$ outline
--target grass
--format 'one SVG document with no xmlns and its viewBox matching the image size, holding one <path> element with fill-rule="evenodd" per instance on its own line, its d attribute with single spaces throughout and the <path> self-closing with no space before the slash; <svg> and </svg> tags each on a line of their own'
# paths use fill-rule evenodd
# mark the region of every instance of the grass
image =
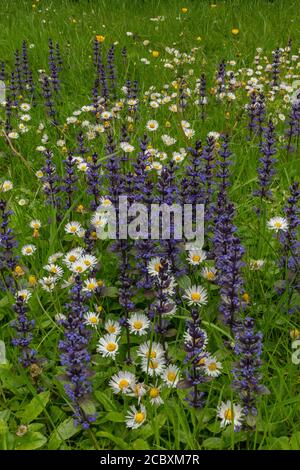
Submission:
<svg viewBox="0 0 300 470">
<path fill-rule="evenodd" d="M 85 411 L 97 411 L 97 420 L 87 432 L 73 425 L 70 399 L 64 394 L 57 344 L 63 333 L 62 328 L 55 320 L 55 315 L 65 311 L 68 289 L 57 289 L 49 294 L 36 286 L 29 302 L 30 317 L 35 319 L 34 345 L 41 360 L 42 373 L 37 380 L 18 363 L 18 349 L 11 346 L 14 297 L 10 291 L 1 292 L 0 309 L 0 336 L 6 347 L 6 359 L 0 367 L 0 448 L 7 449 L 231 449 L 300 449 L 300 423 L 299 366 L 293 364 L 290 332 L 299 326 L 299 314 L 289 315 L 287 294 L 279 296 L 273 287 L 283 277 L 275 262 L 280 258 L 279 245 L 266 228 L 266 221 L 275 215 L 282 215 L 291 182 L 299 176 L 300 165 L 299 150 L 289 156 L 281 145 L 277 154 L 276 175 L 272 183 L 273 201 L 264 205 L 265 218 L 254 216 L 253 207 L 257 202 L 251 194 L 257 186 L 257 167 L 260 155 L 256 138 L 247 141 L 247 115 L 243 110 L 248 98 L 243 84 L 237 93 L 237 99 L 229 104 L 219 103 L 210 95 L 204 123 L 200 120 L 197 106 L 189 106 L 184 116 L 203 142 L 210 131 L 227 132 L 230 137 L 230 147 L 233 152 L 229 196 L 236 206 L 235 223 L 246 251 L 245 260 L 262 259 L 267 261 L 265 269 L 258 272 L 244 269 L 243 273 L 250 302 L 247 311 L 255 320 L 256 328 L 263 333 L 263 349 L 262 382 L 270 393 L 258 398 L 258 415 L 255 431 L 234 432 L 232 425 L 222 430 L 216 415 L 216 406 L 227 399 L 238 402 L 237 394 L 231 388 L 231 371 L 234 354 L 223 345 L 230 333 L 218 316 L 219 295 L 216 286 L 210 286 L 208 306 L 200 310 L 209 339 L 209 349 L 223 364 L 223 375 L 204 386 L 205 404 L 202 410 L 189 409 L 184 399 L 186 390 L 163 389 L 164 405 L 158 408 L 147 405 L 147 423 L 135 430 L 128 430 L 123 423 L 129 405 L 136 403 L 131 397 L 115 398 L 108 386 L 109 377 L 123 366 L 127 341 L 123 338 L 120 356 L 115 363 L 95 353 L 98 336 L 94 334 L 89 346 L 93 373 L 93 395 L 85 405 Z M 42 186 L 34 174 L 44 165 L 43 155 L 35 150 L 42 140 L 37 128 L 41 120 L 45 123 L 58 174 L 64 174 L 64 153 L 56 144 L 57 138 L 64 138 L 68 149 L 75 149 L 77 128 L 63 125 L 72 112 L 90 103 L 95 74 L 92 59 L 94 35 L 105 35 L 104 50 L 116 42 L 116 63 L 119 88 L 129 79 L 138 81 L 140 100 L 152 84 L 159 91 L 176 78 L 175 71 L 163 67 L 163 59 L 171 60 L 164 48 L 172 46 L 187 53 L 196 46 L 195 63 L 178 66 L 178 74 L 194 69 L 189 84 L 192 89 L 198 76 L 205 71 L 208 90 L 214 86 L 215 71 L 222 59 L 236 61 L 235 70 L 251 68 L 258 46 L 272 62 L 272 51 L 277 47 L 285 47 L 292 37 L 293 53 L 297 54 L 300 41 L 300 1 L 217 1 L 214 8 L 209 1 L 134 0 L 92 1 L 3 1 L 1 5 L 0 59 L 6 62 L 8 71 L 13 69 L 15 49 L 20 49 L 24 39 L 33 46 L 29 51 L 30 65 L 37 82 L 39 69 L 48 70 L 48 39 L 59 43 L 63 59 L 60 94 L 57 100 L 59 127 L 50 126 L 39 90 L 36 107 L 31 110 L 30 131 L 8 145 L 3 137 L 0 142 L 0 161 L 1 181 L 7 179 L 13 182 L 13 190 L 2 195 L 13 212 L 11 223 L 18 241 L 17 254 L 23 245 L 34 242 L 38 248 L 34 256 L 19 259 L 25 273 L 17 282 L 27 288 L 29 274 L 39 279 L 45 276 L 44 266 L 49 256 L 58 251 L 66 252 L 79 243 L 64 233 L 64 225 L 71 220 L 79 220 L 86 228 L 92 212 L 80 215 L 75 211 L 79 203 L 89 208 L 90 198 L 87 194 L 85 176 L 80 172 L 78 187 L 71 208 L 64 212 L 62 220 L 57 223 L 55 209 L 46 204 Z M 174 150 L 194 144 L 183 137 L 179 128 L 180 114 L 170 112 L 167 105 L 155 110 L 143 103 L 129 140 L 137 149 L 148 119 L 158 119 L 160 131 L 150 136 L 153 147 L 161 147 L 160 135 L 167 132 L 179 139 Z M 98 274 L 111 289 L 110 294 L 96 301 L 103 306 L 103 318 L 119 318 L 122 312 L 114 287 L 118 287 L 118 261 L 106 243 L 99 243 L 95 250 L 100 265 Z M 182 337 L 190 308 L 179 307 L 173 323 L 177 335 L 167 340 L 171 357 L 182 369 L 184 356 Z M 287 116 L 289 107 L 280 98 L 267 102 L 267 115 L 276 118 L 281 111 Z M 105 164 L 105 138 L 101 135 L 89 144 Z M 33 239 L 29 223 L 33 218 L 43 221 L 39 239 Z M 134 298 L 139 310 L 144 309 L 149 302 L 140 291 Z M 276 133 L 283 137 L 286 124 L 278 120 Z M 113 130 L 117 142 L 120 135 L 120 124 L 115 122 Z M 125 45 L 129 53 L 125 65 L 120 52 Z M 194 272 L 192 282 L 202 283 L 200 272 Z M 299 295 L 295 290 L 292 302 L 299 306 Z M 161 55 L 155 60 L 149 50 L 157 50 Z M 133 335 L 133 350 L 141 342 Z M 239 35 L 233 36 L 231 28 L 239 28 Z M 150 21 L 159 16 L 165 16 L 165 21 Z M 146 66 L 139 60 L 144 57 L 151 62 Z M 90 299 L 88 308 L 93 309 L 95 299 Z M 27 426 L 24 436 L 20 430 L 21 424 Z M 177 172 L 177 179 L 183 172 L 184 164 Z M 181 13 L 181 7 L 189 8 L 186 14 Z M 166 120 L 170 122 L 170 128 L 164 128 Z M 150 40 L 150 45 L 143 45 L 143 40 Z M 159 177 L 153 173 L 155 186 Z M 25 198 L 25 207 L 18 203 Z M 133 271 L 134 283 L 138 275 Z"/>
</svg>

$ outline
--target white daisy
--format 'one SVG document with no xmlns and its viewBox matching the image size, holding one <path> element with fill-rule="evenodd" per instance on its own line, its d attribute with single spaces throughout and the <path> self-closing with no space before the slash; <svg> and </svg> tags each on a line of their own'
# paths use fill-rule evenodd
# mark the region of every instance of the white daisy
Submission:
<svg viewBox="0 0 300 470">
<path fill-rule="evenodd" d="M 32 294 L 27 289 L 23 289 L 18 291 L 17 290 L 16 297 L 17 298 L 21 297 L 24 302 L 27 302 L 29 298 L 30 298 Z"/>
<path fill-rule="evenodd" d="M 180 371 L 178 367 L 174 365 L 168 365 L 164 370 L 162 375 L 162 379 L 168 387 L 176 387 L 180 377 Z"/>
<path fill-rule="evenodd" d="M 25 112 L 28 112 L 31 108 L 30 104 L 26 103 L 22 103 L 20 106 L 20 109 Z"/>
<path fill-rule="evenodd" d="M 159 125 L 157 121 L 155 120 L 149 120 L 146 125 L 146 128 L 147 130 L 153 132 L 151 131 L 156 131 L 158 129 Z"/>
<path fill-rule="evenodd" d="M 157 257 L 156 257 L 154 258 L 153 258 L 149 261 L 147 269 L 149 274 L 156 277 L 160 274 L 159 273 L 161 266 L 161 258 Z"/>
<path fill-rule="evenodd" d="M 110 334 L 108 334 L 99 339 L 97 350 L 102 356 L 115 358 L 119 348 L 118 341 L 119 340 L 116 335 Z"/>
<path fill-rule="evenodd" d="M 33 255 L 33 254 L 36 250 L 37 249 L 35 245 L 29 244 L 28 245 L 24 245 L 21 250 L 22 254 L 26 256 L 30 256 Z"/>
<path fill-rule="evenodd" d="M 80 223 L 75 221 L 66 224 L 65 228 L 65 232 L 70 234 L 77 235 L 82 231 L 82 227 Z"/>
<path fill-rule="evenodd" d="M 207 291 L 203 287 L 194 285 L 189 288 L 185 290 L 185 294 L 183 296 L 184 299 L 187 299 L 188 303 L 189 306 L 196 305 L 202 305 L 207 303 Z"/>
<path fill-rule="evenodd" d="M 130 153 L 134 151 L 135 149 L 135 147 L 126 142 L 121 142 L 120 145 L 121 149 L 126 153 Z"/>
<path fill-rule="evenodd" d="M 214 357 L 211 357 L 207 358 L 204 365 L 204 369 L 206 374 L 211 377 L 218 377 L 222 372 L 222 364 Z"/>
<path fill-rule="evenodd" d="M 198 265 L 203 262 L 206 258 L 206 254 L 204 251 L 200 250 L 190 250 L 188 253 L 188 255 L 187 260 L 190 265 Z"/>
<path fill-rule="evenodd" d="M 83 263 L 82 258 L 81 258 L 77 261 L 76 261 L 69 266 L 69 269 L 73 272 L 77 274 L 80 274 L 84 272 L 89 268 Z"/>
<path fill-rule="evenodd" d="M 143 357 L 142 359 L 141 366 L 142 370 L 150 376 L 158 376 L 162 374 L 164 370 L 165 364 L 165 360 L 163 356 L 160 356 L 155 358 L 151 358 Z"/>
<path fill-rule="evenodd" d="M 98 314 L 94 312 L 89 312 L 84 315 L 84 324 L 89 325 L 87 326 L 91 326 L 96 329 L 99 323 L 99 314 Z"/>
<path fill-rule="evenodd" d="M 156 405 L 158 406 L 164 403 L 164 402 L 160 395 L 161 388 L 156 386 L 150 386 L 149 391 L 148 389 L 149 400 L 152 405 Z"/>
<path fill-rule="evenodd" d="M 116 394 L 121 393 L 125 393 L 129 392 L 131 387 L 134 386 L 135 382 L 135 376 L 131 372 L 125 371 L 121 371 L 112 376 L 109 382 L 109 386 L 112 388 L 114 393 Z"/>
<path fill-rule="evenodd" d="M 95 256 L 87 254 L 86 254 L 82 256 L 80 260 L 86 267 L 86 268 L 90 268 L 94 267 L 97 263 L 97 258 Z"/>
<path fill-rule="evenodd" d="M 227 402 L 223 402 L 218 406 L 217 411 L 217 416 L 222 419 L 221 420 L 221 427 L 224 427 L 228 425 L 233 423 L 235 429 L 239 429 L 242 423 L 243 415 L 242 407 L 240 405 L 236 405 L 229 400 Z"/>
<path fill-rule="evenodd" d="M 42 289 L 46 291 L 47 292 L 51 292 L 55 287 L 57 281 L 57 277 L 51 276 L 47 277 L 43 277 L 43 278 L 39 280 L 39 282 L 41 285 Z"/>
<path fill-rule="evenodd" d="M 62 277 L 64 272 L 62 268 L 56 264 L 52 263 L 53 264 L 48 264 L 44 266 L 44 269 L 51 273 L 53 275 L 58 277 Z"/>
<path fill-rule="evenodd" d="M 160 343 L 147 341 L 147 342 L 141 344 L 138 349 L 137 353 L 139 357 L 156 359 L 161 357 L 164 356 L 164 351 L 163 346 L 159 344 Z"/>
<path fill-rule="evenodd" d="M 130 390 L 128 393 L 128 395 L 134 397 L 138 399 L 138 403 L 139 403 L 141 399 L 147 392 L 147 390 L 145 384 L 140 382 L 136 382 L 138 383 L 135 383 L 130 386 Z"/>
<path fill-rule="evenodd" d="M 126 425 L 128 428 L 135 429 L 139 428 L 145 421 L 147 415 L 145 407 L 141 404 L 139 411 L 134 405 L 132 406 L 131 406 L 126 416 Z"/>
<path fill-rule="evenodd" d="M 150 321 L 146 316 L 146 315 L 139 313 L 135 313 L 128 319 L 128 323 L 130 332 L 135 334 L 141 336 L 147 333 L 147 329 L 148 329 L 150 325 Z"/>
<path fill-rule="evenodd" d="M 77 261 L 83 256 L 84 250 L 80 247 L 73 249 L 66 254 L 63 260 L 64 263 L 69 267 L 71 267 L 73 263 Z"/>
<path fill-rule="evenodd" d="M 97 280 L 94 278 L 88 278 L 88 279 L 84 281 L 84 284 L 83 291 L 87 292 L 91 292 L 95 291 L 98 287 Z"/>
<path fill-rule="evenodd" d="M 63 253 L 59 252 L 57 252 L 49 256 L 48 261 L 49 264 L 55 263 L 57 262 L 59 258 L 63 257 Z"/>
<path fill-rule="evenodd" d="M 37 230 L 39 230 L 41 226 L 41 224 L 40 220 L 36 219 L 34 220 L 32 220 L 29 225 L 32 229 Z"/>
<path fill-rule="evenodd" d="M 280 230 L 286 232 L 288 229 L 288 223 L 286 219 L 281 217 L 274 217 L 268 221 L 267 225 L 270 230 L 274 230 L 277 234 Z"/>
<path fill-rule="evenodd" d="M 0 184 L 0 191 L 3 192 L 7 192 L 11 190 L 12 188 L 13 190 L 13 183 L 11 181 L 7 180 L 4 181 L 4 182 Z"/>
<path fill-rule="evenodd" d="M 104 327 L 106 331 L 110 334 L 119 335 L 121 332 L 121 327 L 117 321 L 113 320 L 107 320 L 105 323 Z"/>
<path fill-rule="evenodd" d="M 161 138 L 164 144 L 168 146 L 170 146 L 176 143 L 176 139 L 166 134 L 165 134 L 161 136 Z"/>
<path fill-rule="evenodd" d="M 212 282 L 213 281 L 216 279 L 217 270 L 213 267 L 204 267 L 201 272 L 202 277 L 207 280 Z"/>
</svg>

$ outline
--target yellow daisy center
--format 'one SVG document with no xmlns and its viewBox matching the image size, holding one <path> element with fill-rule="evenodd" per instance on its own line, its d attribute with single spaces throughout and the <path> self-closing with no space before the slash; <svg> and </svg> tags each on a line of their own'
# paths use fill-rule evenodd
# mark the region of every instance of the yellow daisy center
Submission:
<svg viewBox="0 0 300 470">
<path fill-rule="evenodd" d="M 127 387 L 128 387 L 129 383 L 130 382 L 126 379 L 121 379 L 119 382 L 119 388 L 122 390 Z"/>
<path fill-rule="evenodd" d="M 76 272 L 80 272 L 79 273 L 83 272 L 83 267 L 81 266 L 77 266 L 76 268 Z"/>
<path fill-rule="evenodd" d="M 156 352 L 157 351 L 148 351 L 146 355 L 147 357 L 148 358 L 155 359 L 157 355 Z"/>
<path fill-rule="evenodd" d="M 88 289 L 91 290 L 95 289 L 96 288 L 96 284 L 94 283 L 88 283 L 87 286 Z"/>
<path fill-rule="evenodd" d="M 143 323 L 139 320 L 138 320 L 133 323 L 133 327 L 137 330 L 139 330 L 143 327 Z"/>
<path fill-rule="evenodd" d="M 213 362 L 208 365 L 208 369 L 211 371 L 213 371 L 217 370 L 217 364 L 214 362 Z"/>
<path fill-rule="evenodd" d="M 173 372 L 168 372 L 167 377 L 168 381 L 173 382 L 174 382 L 174 381 L 176 378 L 176 374 Z"/>
<path fill-rule="evenodd" d="M 161 264 L 160 263 L 156 263 L 154 266 L 154 270 L 157 272 L 159 272 L 161 268 Z"/>
<path fill-rule="evenodd" d="M 111 352 L 115 351 L 117 347 L 116 343 L 110 342 L 108 343 L 107 343 L 106 347 L 107 351 Z"/>
<path fill-rule="evenodd" d="M 191 295 L 191 299 L 194 301 L 200 301 L 201 299 L 201 294 L 197 292 L 193 292 Z"/>
<path fill-rule="evenodd" d="M 151 388 L 149 392 L 150 398 L 157 398 L 159 395 L 159 389 L 154 387 L 152 388 Z"/>
<path fill-rule="evenodd" d="M 71 231 L 69 232 L 75 233 L 77 231 L 77 227 L 75 226 L 71 226 L 69 230 Z"/>
<path fill-rule="evenodd" d="M 32 252 L 32 248 L 28 247 L 27 247 L 25 251 L 27 252 L 25 253 L 31 253 Z"/>
<path fill-rule="evenodd" d="M 227 409 L 224 414 L 225 419 L 231 421 L 232 421 L 232 411 L 231 409 Z"/>
<path fill-rule="evenodd" d="M 95 316 L 91 316 L 89 319 L 90 323 L 95 324 L 97 324 L 98 320 L 99 319 Z"/>
<path fill-rule="evenodd" d="M 280 229 L 282 227 L 282 223 L 280 221 L 276 221 L 274 225 L 275 225 L 276 228 Z"/>
<path fill-rule="evenodd" d="M 199 255 L 193 255 L 192 260 L 195 262 L 199 262 L 200 260 L 201 259 Z"/>
<path fill-rule="evenodd" d="M 107 327 L 107 331 L 110 333 L 115 333 L 116 331 L 116 327 L 114 325 L 110 325 Z"/>
<path fill-rule="evenodd" d="M 157 361 L 151 360 L 149 363 L 149 368 L 152 369 L 157 369 L 159 365 Z"/>
<path fill-rule="evenodd" d="M 206 360 L 205 356 L 204 358 L 203 356 L 198 362 L 197 364 L 200 365 L 204 365 Z"/>
<path fill-rule="evenodd" d="M 134 417 L 135 422 L 139 424 L 143 422 L 145 418 L 145 414 L 143 412 L 139 412 L 135 414 L 135 419 Z"/>
<path fill-rule="evenodd" d="M 69 258 L 70 263 L 71 262 L 75 262 L 77 258 L 75 255 L 70 255 Z"/>
<path fill-rule="evenodd" d="M 212 271 L 208 271 L 207 274 L 207 279 L 209 280 L 213 280 L 215 277 L 214 273 Z"/>
</svg>

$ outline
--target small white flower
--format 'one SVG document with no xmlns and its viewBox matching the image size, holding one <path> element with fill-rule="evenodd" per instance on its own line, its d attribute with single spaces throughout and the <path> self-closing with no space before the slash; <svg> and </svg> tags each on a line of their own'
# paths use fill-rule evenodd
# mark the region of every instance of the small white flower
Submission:
<svg viewBox="0 0 300 470">
<path fill-rule="evenodd" d="M 142 359 L 141 366 L 142 370 L 150 376 L 159 376 L 163 373 L 165 365 L 165 360 L 163 356 L 160 356 L 155 358 L 151 358 L 143 357 Z"/>
<path fill-rule="evenodd" d="M 86 254 L 82 256 L 80 261 L 87 267 L 85 268 L 91 268 L 95 266 L 96 266 L 97 262 L 97 258 L 95 256 L 87 254 Z"/>
<path fill-rule="evenodd" d="M 166 134 L 165 134 L 161 136 L 161 138 L 164 144 L 168 146 L 170 146 L 176 143 L 176 139 Z"/>
<path fill-rule="evenodd" d="M 119 348 L 118 341 L 119 340 L 116 335 L 111 334 L 107 334 L 99 340 L 97 350 L 102 356 L 115 358 Z"/>
<path fill-rule="evenodd" d="M 277 234 L 280 231 L 286 232 L 288 229 L 288 223 L 286 219 L 281 217 L 274 217 L 268 221 L 268 227 L 270 230 L 274 230 Z"/>
<path fill-rule="evenodd" d="M 16 296 L 15 294 L 16 298 L 17 298 L 21 297 L 24 302 L 27 302 L 29 298 L 30 298 L 32 294 L 27 289 L 23 289 L 18 291 L 17 290 Z"/>
<path fill-rule="evenodd" d="M 91 326 L 96 329 L 99 323 L 99 314 L 98 314 L 94 312 L 89 312 L 85 314 L 84 315 L 84 324 L 89 325 L 87 326 Z"/>
<path fill-rule="evenodd" d="M 71 267 L 73 263 L 77 261 L 83 256 L 84 250 L 80 247 L 73 249 L 66 254 L 63 260 L 63 262 L 69 267 Z"/>
<path fill-rule="evenodd" d="M 188 255 L 187 260 L 190 265 L 198 265 L 203 262 L 206 258 L 206 254 L 204 251 L 200 250 L 190 250 L 188 253 Z"/>
<path fill-rule="evenodd" d="M 63 253 L 59 252 L 57 252 L 49 256 L 48 260 L 48 264 L 56 263 L 62 256 L 63 258 Z"/>
<path fill-rule="evenodd" d="M 259 270 L 264 266 L 265 262 L 265 261 L 260 259 L 258 260 L 251 260 L 250 263 L 250 270 Z"/>
<path fill-rule="evenodd" d="M 82 231 L 82 227 L 80 223 L 75 221 L 71 222 L 69 222 L 65 227 L 65 232 L 70 234 L 77 235 Z"/>
<path fill-rule="evenodd" d="M 55 287 L 57 281 L 57 277 L 53 276 L 48 276 L 50 277 L 43 277 L 43 278 L 39 280 L 39 282 L 41 285 L 42 289 L 48 292 L 51 292 Z"/>
<path fill-rule="evenodd" d="M 41 228 L 41 224 L 40 220 L 36 219 L 35 219 L 31 221 L 29 225 L 30 227 L 31 228 L 35 230 L 39 230 Z"/>
<path fill-rule="evenodd" d="M 56 264 L 52 263 L 44 266 L 45 271 L 46 270 L 54 276 L 57 276 L 58 278 L 63 276 L 63 269 L 59 266 Z"/>
<path fill-rule="evenodd" d="M 20 118 L 22 121 L 27 122 L 31 120 L 31 116 L 28 114 L 23 114 Z"/>
<path fill-rule="evenodd" d="M 234 424 L 234 428 L 237 429 L 241 426 L 243 417 L 242 407 L 240 405 L 236 405 L 229 400 L 227 402 L 223 402 L 218 406 L 217 411 L 217 416 L 222 419 L 221 420 L 221 428 L 225 427 L 230 424 Z"/>
<path fill-rule="evenodd" d="M 80 260 L 74 262 L 70 264 L 69 269 L 73 272 L 77 274 L 81 274 L 87 270 L 87 266 L 82 262 L 82 258 L 78 259 Z"/>
<path fill-rule="evenodd" d="M 10 132 L 8 134 L 8 138 L 11 139 L 17 139 L 19 138 L 19 134 L 15 131 Z"/>
<path fill-rule="evenodd" d="M 202 277 L 207 280 L 211 282 L 215 280 L 216 278 L 217 270 L 213 267 L 204 267 L 201 272 Z"/>
<path fill-rule="evenodd" d="M 130 372 L 126 371 L 121 371 L 112 376 L 110 382 L 109 380 L 109 385 L 113 390 L 114 394 L 123 393 L 127 394 L 130 390 L 131 387 L 134 386 L 136 380 L 134 375 Z"/>
<path fill-rule="evenodd" d="M 150 324 L 150 320 L 143 314 L 135 313 L 128 319 L 128 323 L 130 332 L 138 335 L 141 336 L 147 333 L 147 329 L 149 328 Z"/>
<path fill-rule="evenodd" d="M 120 335 L 121 331 L 121 327 L 117 321 L 113 320 L 107 320 L 105 323 L 104 328 L 109 334 Z"/>
<path fill-rule="evenodd" d="M 146 128 L 147 130 L 153 132 L 151 131 L 156 131 L 158 129 L 159 125 L 157 121 L 155 120 L 149 120 L 146 125 Z"/>
<path fill-rule="evenodd" d="M 30 104 L 26 103 L 22 103 L 20 106 L 20 109 L 25 112 L 28 112 L 31 108 Z"/>
<path fill-rule="evenodd" d="M 149 274 L 153 276 L 158 277 L 161 266 L 161 258 L 157 257 L 155 257 L 149 261 L 147 269 Z"/>
<path fill-rule="evenodd" d="M 213 357 L 208 357 L 210 358 L 207 358 L 204 365 L 204 369 L 206 374 L 211 377 L 218 377 L 222 372 L 222 364 Z"/>
<path fill-rule="evenodd" d="M 188 300 L 188 304 L 189 306 L 206 304 L 207 302 L 207 292 L 203 287 L 194 285 L 193 286 L 185 290 L 185 295 L 184 293 L 183 298 Z"/>
<path fill-rule="evenodd" d="M 151 404 L 154 405 L 158 406 L 164 403 L 164 402 L 160 395 L 160 391 L 161 391 L 160 387 L 154 386 L 150 386 L 148 393 L 150 401 Z"/>
<path fill-rule="evenodd" d="M 7 180 L 4 181 L 4 182 L 0 184 L 0 192 L 7 192 L 11 190 L 12 188 L 13 190 L 13 183 L 11 181 Z"/>
<path fill-rule="evenodd" d="M 28 245 L 24 245 L 21 250 L 22 254 L 26 256 L 30 256 L 33 255 L 33 254 L 36 250 L 37 249 L 35 245 L 29 244 Z"/>
<path fill-rule="evenodd" d="M 126 416 L 126 425 L 128 428 L 135 429 L 139 428 L 145 421 L 147 415 L 145 407 L 141 404 L 139 411 L 134 405 L 132 406 L 131 406 Z"/>
<path fill-rule="evenodd" d="M 149 359 L 149 358 L 153 359 L 157 359 L 164 356 L 164 351 L 163 346 L 159 344 L 160 343 L 147 341 L 147 342 L 141 344 L 138 349 L 137 353 L 139 357 Z"/>
<path fill-rule="evenodd" d="M 94 278 L 90 278 L 86 280 L 85 279 L 84 284 L 83 291 L 86 292 L 91 292 L 95 291 L 98 287 L 97 280 Z"/>
<path fill-rule="evenodd" d="M 135 150 L 134 146 L 133 146 L 126 142 L 121 142 L 120 145 L 121 149 L 125 152 L 123 153 L 130 153 L 134 151 Z"/>
<path fill-rule="evenodd" d="M 168 365 L 164 370 L 162 375 L 162 379 L 168 387 L 173 387 L 175 388 L 179 380 L 180 376 L 180 371 L 178 367 L 174 365 Z"/>
</svg>

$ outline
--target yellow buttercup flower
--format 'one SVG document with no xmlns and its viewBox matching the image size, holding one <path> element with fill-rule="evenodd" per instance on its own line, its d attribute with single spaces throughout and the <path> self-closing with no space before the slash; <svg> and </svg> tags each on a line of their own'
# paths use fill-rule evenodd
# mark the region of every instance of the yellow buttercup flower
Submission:
<svg viewBox="0 0 300 470">
<path fill-rule="evenodd" d="M 239 34 L 239 29 L 237 28 L 233 28 L 231 31 L 232 34 L 236 36 L 237 35 Z"/>
<path fill-rule="evenodd" d="M 105 38 L 105 36 L 101 35 L 96 35 L 96 38 L 97 42 L 101 43 L 104 42 Z"/>
<path fill-rule="evenodd" d="M 160 53 L 159 51 L 155 50 L 153 50 L 152 53 L 152 57 L 156 58 L 159 57 Z"/>
<path fill-rule="evenodd" d="M 36 276 L 32 275 L 30 275 L 28 279 L 29 286 L 32 287 L 36 285 L 37 281 Z"/>
<path fill-rule="evenodd" d="M 181 7 L 181 12 L 185 14 L 186 13 L 188 12 L 188 8 L 184 7 L 182 9 Z"/>
</svg>

